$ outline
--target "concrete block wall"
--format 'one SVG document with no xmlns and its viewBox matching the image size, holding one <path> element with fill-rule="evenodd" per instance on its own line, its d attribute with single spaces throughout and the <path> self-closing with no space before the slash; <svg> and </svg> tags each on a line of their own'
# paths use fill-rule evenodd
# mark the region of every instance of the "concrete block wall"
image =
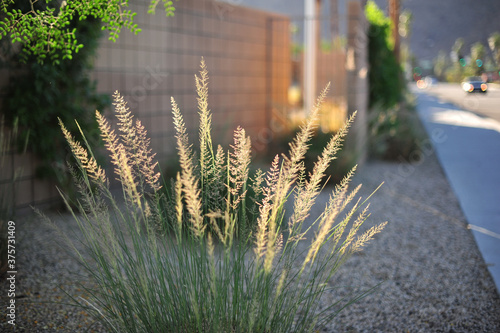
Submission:
<svg viewBox="0 0 500 333">
<path fill-rule="evenodd" d="M 160 161 L 170 158 L 175 150 L 173 136 L 170 97 L 174 97 L 184 116 L 188 128 L 192 130 L 192 141 L 197 142 L 196 134 L 198 119 L 194 75 L 199 73 L 201 56 L 205 59 L 210 74 L 209 93 L 209 106 L 213 113 L 214 140 L 226 143 L 231 139 L 233 130 L 239 125 L 243 126 L 252 137 L 269 124 L 270 112 L 267 101 L 284 101 L 289 84 L 290 55 L 288 41 L 287 18 L 280 16 L 209 0 L 184 0 L 176 3 L 175 17 L 166 18 L 159 7 L 155 16 L 146 14 L 149 0 L 131 2 L 131 9 L 138 13 L 136 21 L 143 31 L 136 36 L 124 30 L 116 43 L 103 39 L 96 62 L 94 77 L 99 82 L 98 91 L 112 94 L 116 89 L 125 96 L 134 114 L 144 123 L 152 139 L 152 145 Z M 269 24 L 278 16 L 281 24 Z"/>
</svg>

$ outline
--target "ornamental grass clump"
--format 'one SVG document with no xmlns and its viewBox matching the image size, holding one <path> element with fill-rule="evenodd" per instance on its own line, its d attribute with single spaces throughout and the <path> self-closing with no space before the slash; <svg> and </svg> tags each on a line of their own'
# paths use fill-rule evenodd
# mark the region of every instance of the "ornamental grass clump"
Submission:
<svg viewBox="0 0 500 333">
<path fill-rule="evenodd" d="M 73 215 L 80 229 L 81 237 L 73 248 L 95 286 L 87 290 L 91 298 L 74 300 L 93 315 L 111 332 L 309 332 L 329 322 L 349 301 L 321 307 L 319 300 L 324 293 L 332 289 L 329 281 L 341 264 L 353 253 L 360 250 L 385 224 L 377 225 L 360 234 L 358 230 L 368 215 L 366 202 L 356 198 L 360 186 L 352 190 L 348 188 L 354 169 L 333 190 L 323 213 L 313 221 L 308 220 L 310 210 L 321 191 L 326 169 L 339 150 L 353 118 L 330 140 L 310 173 L 306 172 L 302 161 L 316 127 L 317 113 L 327 89 L 322 92 L 308 119 L 292 142 L 287 155 L 276 155 L 269 169 L 249 175 L 251 160 L 251 142 L 244 129 L 238 127 L 234 133 L 234 142 L 227 150 L 213 145 L 211 137 L 211 114 L 208 108 L 208 74 L 203 60 L 200 76 L 196 76 L 200 120 L 199 133 L 199 152 L 195 154 L 179 107 L 172 97 L 173 120 L 176 132 L 177 149 L 181 170 L 174 180 L 162 182 L 144 127 L 129 111 L 123 99 L 117 92 L 114 97 L 118 128 L 116 132 L 100 113 L 96 112 L 99 128 L 114 167 L 115 176 L 121 183 L 120 200 L 109 189 L 109 176 L 97 163 L 87 142 L 77 143 L 61 122 L 62 130 L 77 161 L 74 173 L 81 195 Z M 286 212 L 286 201 L 293 200 L 292 212 Z"/>
</svg>

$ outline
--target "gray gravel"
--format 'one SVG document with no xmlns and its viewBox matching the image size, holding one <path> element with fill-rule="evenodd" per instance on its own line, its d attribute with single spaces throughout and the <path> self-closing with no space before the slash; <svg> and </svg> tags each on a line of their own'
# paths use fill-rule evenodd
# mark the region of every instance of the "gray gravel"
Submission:
<svg viewBox="0 0 500 333">
<path fill-rule="evenodd" d="M 324 302 L 330 302 L 343 296 L 366 289 L 383 282 L 376 291 L 343 311 L 324 332 L 500 332 L 500 299 L 492 279 L 480 254 L 455 197 L 435 157 L 427 156 L 417 165 L 398 163 L 370 162 L 363 166 L 355 178 L 355 183 L 363 183 L 363 196 L 370 193 L 383 181 L 387 182 L 371 199 L 371 214 L 366 227 L 385 221 L 389 222 L 385 229 L 360 253 L 353 256 L 340 270 L 332 284 L 339 287 L 338 294 L 325 296 Z M 80 271 L 75 261 L 57 246 L 60 241 L 54 231 L 44 225 L 33 215 L 17 217 L 18 266 L 17 283 L 17 332 L 102 332 L 100 326 L 92 321 L 84 311 L 60 303 L 68 300 L 60 287 L 75 297 L 85 297 L 85 293 L 75 285 L 75 276 L 68 273 Z M 74 228 L 69 215 L 55 216 L 58 224 L 68 232 Z M 2 314 L 0 321 L 0 332 L 12 331 Z M 6 292 L 1 292 L 1 304 L 6 304 Z M 2 278 L 0 288 L 7 290 L 6 279 Z M 79 280 L 85 281 L 85 274 Z"/>
<path fill-rule="evenodd" d="M 402 163 L 370 163 L 361 169 L 355 182 L 363 183 L 365 195 L 371 193 L 381 180 L 387 182 L 371 199 L 371 213 L 368 225 L 384 221 L 389 222 L 385 229 L 359 254 L 352 257 L 340 270 L 336 281 L 337 285 L 354 285 L 351 290 L 360 290 L 383 282 L 377 291 L 343 311 L 329 330 L 335 332 L 500 332 L 500 300 L 495 286 L 456 199 L 435 156 L 431 154 L 414 165 Z"/>
</svg>

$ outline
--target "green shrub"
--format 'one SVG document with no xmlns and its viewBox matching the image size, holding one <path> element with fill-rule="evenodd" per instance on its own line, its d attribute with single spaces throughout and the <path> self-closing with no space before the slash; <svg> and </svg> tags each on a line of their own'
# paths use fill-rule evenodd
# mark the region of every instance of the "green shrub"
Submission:
<svg viewBox="0 0 500 333">
<path fill-rule="evenodd" d="M 163 190 L 144 127 L 131 114 L 121 96 L 115 93 L 115 110 L 118 121 L 118 133 L 114 133 L 105 117 L 96 112 L 102 138 L 110 155 L 116 177 L 121 183 L 123 200 L 115 199 L 108 188 L 108 176 L 97 163 L 86 140 L 81 145 L 61 123 L 62 130 L 78 163 L 75 175 L 83 197 L 73 215 L 79 226 L 84 252 L 73 247 L 96 287 L 88 290 L 92 297 L 88 300 L 74 299 L 113 332 L 310 332 L 329 321 L 352 300 L 334 303 L 322 309 L 318 301 L 322 294 L 335 288 L 328 283 L 336 270 L 351 254 L 360 250 L 385 224 L 376 225 L 358 236 L 358 229 L 368 216 L 366 200 L 353 201 L 360 187 L 348 190 L 354 169 L 333 190 L 326 209 L 315 221 L 306 220 L 312 207 L 322 188 L 320 183 L 329 164 L 337 152 L 352 120 L 329 141 L 308 177 L 302 162 L 314 131 L 319 105 L 326 93 L 325 89 L 312 111 L 310 117 L 292 141 L 287 155 L 276 156 L 267 172 L 258 172 L 250 181 L 250 139 L 242 128 L 235 129 L 234 143 L 227 152 L 220 146 L 214 148 L 211 137 L 211 118 L 207 103 L 208 90 L 206 69 L 202 61 L 201 76 L 196 78 L 200 119 L 200 150 L 195 157 L 180 110 L 172 97 L 173 119 L 176 131 L 177 147 L 181 169 L 168 192 Z M 255 218 L 250 218 L 243 212 L 251 207 L 249 192 L 252 188 L 257 202 Z M 294 199 L 292 212 L 285 217 L 285 204 L 292 195 Z"/>
<path fill-rule="evenodd" d="M 425 131 L 416 112 L 415 106 L 408 95 L 405 101 L 391 108 L 376 108 L 370 113 L 369 126 L 370 145 L 369 150 L 372 157 L 380 158 L 388 160 L 410 160 L 415 158 L 415 156 L 420 154 L 422 141 L 425 137 Z"/>
<path fill-rule="evenodd" d="M 395 160 L 400 158 L 407 159 L 411 155 L 418 154 L 420 150 L 419 145 L 423 135 L 420 126 L 420 122 L 412 105 L 408 102 L 402 70 L 394 55 L 392 35 L 392 22 L 377 6 L 374 1 L 369 0 L 366 7 L 366 16 L 369 23 L 368 42 L 369 76 L 369 144 L 371 156 L 390 160 Z"/>
<path fill-rule="evenodd" d="M 18 145 L 19 151 L 25 147 L 37 157 L 39 161 L 36 174 L 39 178 L 57 181 L 59 187 L 70 190 L 71 178 L 67 174 L 65 163 L 68 153 L 57 123 L 58 117 L 67 123 L 72 132 L 78 130 L 72 119 L 79 119 L 80 126 L 85 130 L 87 137 L 95 146 L 99 141 L 99 133 L 93 115 L 94 110 L 98 109 L 102 110 L 110 104 L 109 96 L 96 93 L 96 83 L 90 79 L 90 70 L 93 65 L 93 59 L 101 32 L 99 23 L 91 19 L 81 21 L 74 17 L 71 27 L 75 28 L 78 39 L 85 43 L 86 47 L 74 55 L 72 61 L 66 60 L 62 61 L 58 64 L 40 64 L 35 56 L 25 54 L 21 51 L 12 55 L 12 62 L 5 64 L 15 71 L 15 75 L 11 76 L 9 84 L 4 91 L 5 96 L 3 100 L 2 111 L 5 115 L 8 125 L 19 124 Z M 24 59 L 26 64 L 22 63 L 19 59 Z"/>
<path fill-rule="evenodd" d="M 368 34 L 368 52 L 369 74 L 369 107 L 379 106 L 384 108 L 388 108 L 392 107 L 401 100 L 405 85 L 403 81 L 403 77 L 401 68 L 396 59 L 393 52 L 393 43 L 391 36 L 392 23 L 390 19 L 385 16 L 382 10 L 380 10 L 374 1 L 370 0 L 366 6 L 365 13 L 369 23 Z"/>
</svg>

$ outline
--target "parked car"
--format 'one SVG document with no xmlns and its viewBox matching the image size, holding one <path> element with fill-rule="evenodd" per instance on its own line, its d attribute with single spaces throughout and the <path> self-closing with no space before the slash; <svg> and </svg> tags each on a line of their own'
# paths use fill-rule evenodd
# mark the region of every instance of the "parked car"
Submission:
<svg viewBox="0 0 500 333">
<path fill-rule="evenodd" d="M 486 93 L 488 88 L 487 84 L 481 77 L 477 76 L 473 76 L 471 77 L 467 77 L 463 80 L 462 84 L 462 88 L 464 91 L 469 93 L 476 92 Z"/>
</svg>

